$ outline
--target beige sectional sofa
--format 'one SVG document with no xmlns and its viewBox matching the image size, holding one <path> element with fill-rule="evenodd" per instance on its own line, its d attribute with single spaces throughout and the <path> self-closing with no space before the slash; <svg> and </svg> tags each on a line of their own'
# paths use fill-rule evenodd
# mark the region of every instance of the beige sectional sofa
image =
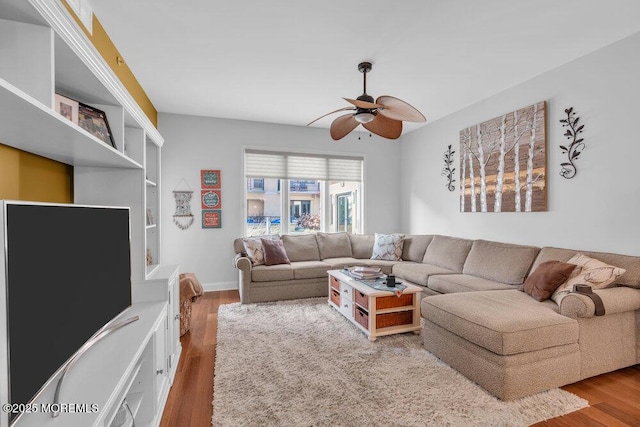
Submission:
<svg viewBox="0 0 640 427">
<path fill-rule="evenodd" d="M 370 260 L 375 236 L 320 233 L 316 235 L 281 236 L 291 264 L 254 267 L 244 253 L 243 239 L 234 242 L 242 303 L 328 295 L 327 270 L 357 265 L 380 266 L 386 274 L 393 273 L 402 280 L 421 286 L 423 291 L 421 310 L 424 321 L 423 335 L 425 348 L 445 362 L 501 399 L 509 400 L 578 381 L 596 375 L 640 363 L 640 257 L 545 247 L 541 248 L 482 240 L 471 240 L 439 235 L 406 235 L 401 261 Z M 579 252 L 627 271 L 615 281 L 617 286 L 594 291 L 603 299 L 606 311 L 605 316 L 595 316 L 595 305 L 587 296 L 571 293 L 562 300 L 560 306 L 552 300 L 539 302 L 519 289 L 527 276 L 542 263 L 551 260 L 566 261 Z"/>
</svg>

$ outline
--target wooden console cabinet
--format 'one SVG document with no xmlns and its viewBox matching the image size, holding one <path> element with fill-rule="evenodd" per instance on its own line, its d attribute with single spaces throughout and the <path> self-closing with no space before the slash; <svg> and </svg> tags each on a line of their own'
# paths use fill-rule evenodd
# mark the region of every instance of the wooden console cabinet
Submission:
<svg viewBox="0 0 640 427">
<path fill-rule="evenodd" d="M 360 329 L 373 342 L 379 336 L 408 332 L 420 333 L 420 300 L 421 292 L 420 288 L 414 285 L 406 284 L 407 287 L 400 296 L 393 295 L 388 292 L 376 290 L 358 281 L 340 270 L 330 270 L 329 275 L 329 296 L 328 303 Z"/>
</svg>

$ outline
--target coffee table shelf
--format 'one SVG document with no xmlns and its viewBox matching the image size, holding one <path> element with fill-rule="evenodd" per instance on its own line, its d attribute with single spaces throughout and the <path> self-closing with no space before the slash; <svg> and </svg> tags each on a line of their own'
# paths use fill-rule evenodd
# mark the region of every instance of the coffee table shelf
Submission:
<svg viewBox="0 0 640 427">
<path fill-rule="evenodd" d="M 370 341 L 375 341 L 378 336 L 409 332 L 420 333 L 420 303 L 421 289 L 415 285 L 405 284 L 406 288 L 399 297 L 388 292 L 374 289 L 346 274 L 341 270 L 330 270 L 328 279 L 329 293 L 328 304 L 349 320 L 368 337 Z M 379 309 L 378 305 L 385 307 Z"/>
</svg>

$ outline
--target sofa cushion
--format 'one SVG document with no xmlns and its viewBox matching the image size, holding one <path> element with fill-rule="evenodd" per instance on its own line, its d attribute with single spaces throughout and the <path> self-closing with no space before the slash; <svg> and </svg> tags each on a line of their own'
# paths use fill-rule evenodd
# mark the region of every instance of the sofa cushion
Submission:
<svg viewBox="0 0 640 427">
<path fill-rule="evenodd" d="M 352 251 L 352 257 L 359 259 L 368 259 L 371 257 L 375 238 L 373 235 L 368 235 L 348 234 L 351 243 Z"/>
<path fill-rule="evenodd" d="M 253 267 L 251 271 L 251 280 L 254 282 L 265 282 L 274 281 L 293 280 L 294 278 L 293 270 L 290 264 L 279 264 L 277 265 L 268 266 L 262 265 Z"/>
<path fill-rule="evenodd" d="M 319 261 L 321 260 L 315 233 L 305 235 L 284 235 L 281 237 L 289 260 L 293 262 L 298 261 Z"/>
<path fill-rule="evenodd" d="M 327 272 L 331 267 L 330 265 L 321 261 L 301 261 L 290 263 L 293 271 L 294 279 L 326 278 L 328 277 Z"/>
<path fill-rule="evenodd" d="M 400 278 L 422 286 L 427 286 L 427 281 L 431 275 L 446 274 L 453 274 L 452 270 L 428 264 L 409 262 L 402 262 L 394 265 L 392 271 L 394 275 Z"/>
<path fill-rule="evenodd" d="M 319 233 L 316 234 L 319 251 L 321 259 L 327 258 L 348 257 L 352 257 L 352 251 L 350 239 L 347 233 Z"/>
<path fill-rule="evenodd" d="M 366 261 L 367 260 L 361 260 L 350 257 L 340 257 L 336 258 L 326 258 L 321 261 L 330 266 L 330 269 L 341 269 L 346 267 L 357 266 L 364 266 Z"/>
<path fill-rule="evenodd" d="M 456 273 L 461 273 L 467 256 L 474 241 L 465 239 L 439 235 L 435 235 L 427 247 L 422 263 L 443 267 Z"/>
<path fill-rule="evenodd" d="M 493 290 L 515 289 L 515 285 L 510 285 L 491 280 L 473 276 L 461 274 L 451 274 L 449 275 L 436 275 L 429 277 L 427 284 L 428 288 L 440 293 L 450 293 L 465 292 Z"/>
<path fill-rule="evenodd" d="M 578 343 L 578 321 L 561 315 L 554 310 L 558 306 L 551 301 L 538 302 L 525 293 L 514 290 L 495 290 L 457 294 L 437 295 L 424 298 L 421 303 L 422 316 L 434 323 L 467 340 L 499 355 L 511 355 L 564 345 Z"/>
<path fill-rule="evenodd" d="M 522 284 L 535 258 L 539 251 L 538 247 L 526 246 L 481 240 L 476 240 L 473 243 L 463 267 L 463 273 L 508 284 L 517 285 Z"/>
<path fill-rule="evenodd" d="M 545 262 L 539 265 L 525 280 L 522 291 L 531 296 L 538 301 L 543 301 L 549 298 L 558 287 L 567 281 L 576 267 L 576 264 L 565 263 L 554 260 Z"/>
<path fill-rule="evenodd" d="M 561 300 L 572 290 L 574 284 L 586 284 L 595 289 L 603 289 L 614 283 L 617 278 L 625 272 L 625 270 L 608 264 L 582 254 L 577 254 L 568 261 L 568 263 L 577 265 L 569 279 L 557 288 L 551 297 L 556 303 L 560 304 Z"/>
<path fill-rule="evenodd" d="M 433 235 L 405 235 L 403 246 L 402 256 L 402 260 L 407 261 L 422 262 L 424 255 L 429 244 L 433 238 Z"/>
<path fill-rule="evenodd" d="M 636 288 L 640 288 L 640 256 L 632 256 L 601 252 L 580 251 L 573 249 L 566 249 L 551 247 L 543 247 L 533 264 L 532 270 L 537 267 L 540 263 L 551 260 L 557 260 L 566 262 L 578 252 L 606 263 L 626 270 L 626 272 L 616 279 L 615 284 Z"/>
<path fill-rule="evenodd" d="M 381 234 L 375 233 L 375 240 L 372 253 L 370 259 L 393 261 L 401 261 L 404 239 L 404 235 L 400 234 Z"/>
</svg>

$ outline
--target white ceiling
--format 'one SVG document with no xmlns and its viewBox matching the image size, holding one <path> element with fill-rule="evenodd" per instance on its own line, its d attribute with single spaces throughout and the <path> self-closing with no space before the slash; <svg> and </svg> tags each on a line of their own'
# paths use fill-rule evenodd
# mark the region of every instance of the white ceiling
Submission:
<svg viewBox="0 0 640 427">
<path fill-rule="evenodd" d="M 367 91 L 371 96 L 391 95 L 407 101 L 433 121 L 558 66 L 640 31 L 640 2 L 636 0 L 407 0 L 401 1 L 363 0 L 270 0 L 221 1 L 203 0 L 88 0 L 97 16 L 158 110 L 162 112 L 228 118 L 304 126 L 313 119 L 348 104 L 341 97 L 355 98 L 362 93 L 362 74 L 357 71 L 357 64 L 364 60 L 372 61 L 374 67 L 367 79 Z M 328 127 L 337 114 L 316 122 L 313 126 Z M 405 132 L 421 125 L 405 125 Z"/>
</svg>

